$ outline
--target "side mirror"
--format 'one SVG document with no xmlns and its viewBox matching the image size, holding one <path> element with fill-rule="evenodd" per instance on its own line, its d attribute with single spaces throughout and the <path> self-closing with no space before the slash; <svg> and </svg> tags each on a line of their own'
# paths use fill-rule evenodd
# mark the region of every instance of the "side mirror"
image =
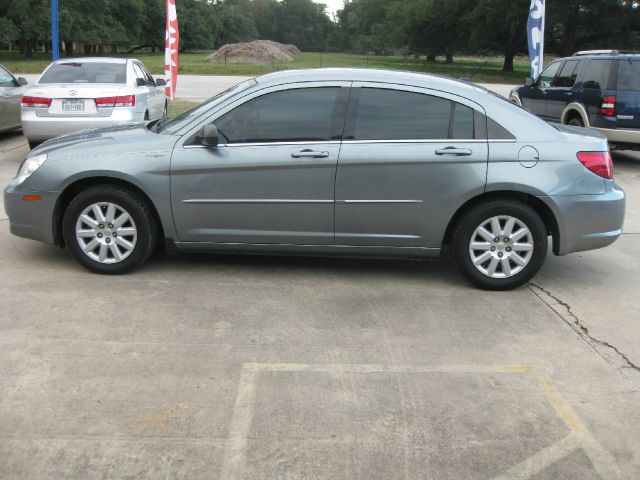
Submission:
<svg viewBox="0 0 640 480">
<path fill-rule="evenodd" d="M 17 79 L 19 86 L 24 86 L 28 84 L 28 82 L 25 78 L 21 77 L 20 77 Z"/>
<path fill-rule="evenodd" d="M 217 147 L 219 140 L 219 136 L 217 127 L 213 124 L 209 124 L 202 127 L 196 138 L 197 143 L 203 146 L 210 147 Z"/>
<path fill-rule="evenodd" d="M 524 85 L 528 87 L 534 86 L 535 83 L 533 79 L 529 77 L 527 77 L 526 79 L 525 77 Z"/>
<path fill-rule="evenodd" d="M 156 79 L 155 80 L 155 85 L 158 87 L 164 86 L 166 85 L 166 81 L 163 79 L 158 79 L 160 78 Z"/>
</svg>

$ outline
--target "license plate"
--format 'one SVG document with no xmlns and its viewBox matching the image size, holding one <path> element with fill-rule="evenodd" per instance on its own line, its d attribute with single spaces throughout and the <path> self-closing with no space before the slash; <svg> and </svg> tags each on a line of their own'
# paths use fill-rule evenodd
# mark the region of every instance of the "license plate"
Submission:
<svg viewBox="0 0 640 480">
<path fill-rule="evenodd" d="M 84 111 L 84 100 L 62 100 L 62 110 L 64 111 L 79 112 Z"/>
</svg>

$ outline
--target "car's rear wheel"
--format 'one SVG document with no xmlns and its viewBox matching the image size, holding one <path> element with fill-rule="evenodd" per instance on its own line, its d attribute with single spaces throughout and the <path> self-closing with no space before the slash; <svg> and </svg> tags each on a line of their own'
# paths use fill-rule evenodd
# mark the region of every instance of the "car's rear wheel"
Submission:
<svg viewBox="0 0 640 480">
<path fill-rule="evenodd" d="M 127 188 L 116 185 L 100 185 L 88 188 L 77 195 L 70 203 L 64 214 L 63 223 L 63 233 L 66 246 L 74 258 L 82 265 L 93 272 L 105 274 L 119 274 L 128 272 L 143 264 L 154 250 L 157 240 L 158 228 L 151 208 L 142 196 Z"/>
<path fill-rule="evenodd" d="M 541 267 L 547 254 L 548 243 L 547 230 L 539 215 L 530 207 L 523 203 L 508 199 L 487 201 L 472 207 L 459 220 L 453 232 L 453 246 L 456 260 L 466 278 L 473 284 L 481 288 L 492 290 L 507 290 L 522 285 L 533 277 Z"/>
<path fill-rule="evenodd" d="M 579 117 L 574 117 L 570 119 L 567 124 L 573 126 L 584 127 L 584 123 L 582 121 Z"/>
</svg>

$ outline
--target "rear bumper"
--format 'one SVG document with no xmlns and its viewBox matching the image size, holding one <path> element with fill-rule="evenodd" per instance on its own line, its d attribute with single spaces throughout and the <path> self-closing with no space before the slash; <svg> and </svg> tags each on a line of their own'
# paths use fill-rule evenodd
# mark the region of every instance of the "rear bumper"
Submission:
<svg viewBox="0 0 640 480">
<path fill-rule="evenodd" d="M 601 195 L 588 195 L 539 197 L 552 209 L 558 224 L 559 241 L 556 245 L 556 255 L 565 255 L 569 253 L 602 248 L 611 244 L 622 234 L 626 203 L 625 192 L 614 184 L 607 187 L 607 192 Z"/>
<path fill-rule="evenodd" d="M 83 117 L 79 116 L 67 117 L 41 117 L 37 116 L 34 109 L 23 109 L 21 118 L 23 134 L 31 141 L 42 141 L 72 132 L 94 128 L 112 126 L 130 122 L 137 120 L 136 113 L 133 108 L 118 108 L 113 110 L 112 114 L 107 117 Z"/>
<path fill-rule="evenodd" d="M 607 138 L 610 143 L 619 143 L 640 144 L 640 130 L 630 129 L 611 129 L 595 127 L 589 127 L 604 134 Z"/>
</svg>

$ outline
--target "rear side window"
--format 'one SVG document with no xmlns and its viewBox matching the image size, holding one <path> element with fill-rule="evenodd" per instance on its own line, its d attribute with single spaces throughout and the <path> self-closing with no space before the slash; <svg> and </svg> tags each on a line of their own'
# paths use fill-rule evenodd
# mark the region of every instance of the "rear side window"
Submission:
<svg viewBox="0 0 640 480">
<path fill-rule="evenodd" d="M 603 60 L 595 59 L 589 61 L 583 80 L 583 88 L 588 89 L 595 89 L 600 90 L 609 88 L 609 81 L 612 64 L 612 60 Z"/>
<path fill-rule="evenodd" d="M 126 63 L 88 62 L 66 62 L 52 65 L 43 75 L 38 83 L 44 84 L 49 83 L 125 83 L 126 77 Z"/>
<path fill-rule="evenodd" d="M 554 87 L 567 88 L 571 88 L 575 83 L 580 63 L 580 60 L 570 60 L 566 61 L 557 77 L 553 80 L 552 85 Z"/>
<path fill-rule="evenodd" d="M 618 71 L 617 88 L 619 90 L 636 91 L 640 91 L 640 60 L 623 60 L 619 61 Z"/>
<path fill-rule="evenodd" d="M 215 125 L 228 143 L 256 143 L 306 141 L 329 141 L 332 137 L 332 128 L 334 121 L 334 112 L 337 108 L 340 87 L 320 87 L 288 90 L 267 94 L 250 100 L 227 113 L 215 121 Z"/>
<path fill-rule="evenodd" d="M 476 111 L 475 114 L 475 134 L 476 138 L 487 138 L 490 140 L 515 140 L 515 137 L 505 128 L 492 119 Z"/>
<path fill-rule="evenodd" d="M 358 105 L 354 120 L 353 131 L 347 138 L 358 140 L 422 140 L 455 139 L 474 139 L 474 118 L 473 109 L 446 99 L 426 94 L 388 89 L 360 88 Z"/>
</svg>

